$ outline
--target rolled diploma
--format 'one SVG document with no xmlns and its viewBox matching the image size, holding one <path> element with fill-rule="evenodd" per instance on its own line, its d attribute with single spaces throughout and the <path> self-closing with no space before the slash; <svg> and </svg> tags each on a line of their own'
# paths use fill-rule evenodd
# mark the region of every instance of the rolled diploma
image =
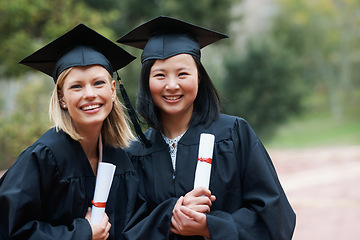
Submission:
<svg viewBox="0 0 360 240">
<path fill-rule="evenodd" d="M 112 182 L 116 166 L 112 164 L 103 162 L 100 162 L 98 166 L 97 176 L 96 181 L 95 190 L 93 200 L 94 203 L 106 203 L 108 197 Z M 91 216 L 90 220 L 93 225 L 97 225 L 102 219 L 104 215 L 105 209 L 105 207 L 97 207 L 93 205 L 92 208 Z"/>
<path fill-rule="evenodd" d="M 194 188 L 201 186 L 205 186 L 203 187 L 209 188 L 210 177 L 212 162 L 214 144 L 215 136 L 211 134 L 207 134 L 203 133 L 200 135 L 200 139 L 199 148 L 197 166 L 196 168 L 194 184 Z"/>
</svg>

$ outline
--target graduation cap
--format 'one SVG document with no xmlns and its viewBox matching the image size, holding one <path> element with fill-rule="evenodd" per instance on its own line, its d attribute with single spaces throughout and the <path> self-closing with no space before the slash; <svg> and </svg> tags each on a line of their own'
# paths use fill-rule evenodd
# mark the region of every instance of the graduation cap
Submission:
<svg viewBox="0 0 360 240">
<path fill-rule="evenodd" d="M 151 59 L 164 59 L 183 53 L 188 53 L 200 59 L 201 54 L 200 49 L 221 39 L 229 37 L 221 33 L 220 33 L 173 18 L 165 16 L 159 16 L 139 26 L 117 40 L 117 42 L 141 49 L 143 49 L 141 60 L 142 63 Z"/>
<path fill-rule="evenodd" d="M 63 70 L 75 66 L 85 66 L 97 64 L 102 65 L 110 74 L 112 77 L 113 72 L 125 66 L 135 59 L 135 57 L 131 55 L 115 43 L 106 38 L 90 28 L 83 24 L 79 24 L 74 28 L 60 37 L 56 39 L 19 62 L 20 63 L 40 71 L 52 77 L 56 83 L 58 77 Z"/>
</svg>

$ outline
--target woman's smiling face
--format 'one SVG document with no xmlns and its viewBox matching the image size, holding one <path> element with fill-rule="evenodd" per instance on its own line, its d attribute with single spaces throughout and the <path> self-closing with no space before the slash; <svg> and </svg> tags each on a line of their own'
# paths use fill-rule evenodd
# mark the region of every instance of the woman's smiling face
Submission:
<svg viewBox="0 0 360 240">
<path fill-rule="evenodd" d="M 116 86 L 115 81 L 112 80 L 106 69 L 99 65 L 91 65 L 89 66 L 79 66 L 73 67 L 66 77 L 60 95 L 60 101 L 63 108 L 68 110 L 70 115 L 74 122 L 76 128 L 85 128 L 89 126 L 101 126 L 103 122 L 112 110 L 114 100 L 116 96 Z"/>
<path fill-rule="evenodd" d="M 180 54 L 163 60 L 159 59 L 155 61 L 154 65 L 151 67 L 149 81 L 149 87 L 153 101 L 160 110 L 162 117 L 165 117 L 171 115 L 184 115 L 191 116 L 193 109 L 193 103 L 197 95 L 198 89 L 198 70 L 195 62 L 192 56 L 188 54 Z"/>
</svg>

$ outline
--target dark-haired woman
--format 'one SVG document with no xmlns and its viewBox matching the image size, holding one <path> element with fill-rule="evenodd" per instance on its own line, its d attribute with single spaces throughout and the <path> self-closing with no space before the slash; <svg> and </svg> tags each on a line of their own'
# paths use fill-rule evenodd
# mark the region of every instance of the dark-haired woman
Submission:
<svg viewBox="0 0 360 240">
<path fill-rule="evenodd" d="M 140 142 L 134 142 L 128 151 L 131 159 L 140 177 L 140 192 L 146 198 L 150 211 L 148 217 L 139 222 L 134 220 L 127 228 L 125 236 L 129 239 L 226 239 L 290 240 L 292 236 L 295 224 L 295 215 L 280 184 L 273 164 L 263 145 L 247 122 L 243 118 L 220 114 L 220 102 L 216 89 L 200 61 L 200 48 L 204 46 L 202 36 L 216 33 L 172 18 L 159 17 L 139 27 L 117 41 L 144 49 L 142 56 L 142 68 L 136 109 L 151 127 L 145 134 L 153 146 L 147 148 Z M 193 188 L 201 132 L 215 134 L 215 141 L 209 190 L 204 188 Z M 133 34 L 148 40 L 145 45 L 135 46 L 136 39 L 131 39 Z M 146 36 L 148 32 L 153 33 Z"/>
</svg>

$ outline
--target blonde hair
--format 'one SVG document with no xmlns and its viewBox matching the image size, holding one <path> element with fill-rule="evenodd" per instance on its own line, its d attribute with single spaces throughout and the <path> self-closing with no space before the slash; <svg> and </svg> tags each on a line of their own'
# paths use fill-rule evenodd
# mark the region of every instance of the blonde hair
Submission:
<svg viewBox="0 0 360 240">
<path fill-rule="evenodd" d="M 105 143 L 114 147 L 119 147 L 124 148 L 129 146 L 131 140 L 134 140 L 135 138 L 128 123 L 128 117 L 124 113 L 124 107 L 117 97 L 116 98 L 111 111 L 105 120 L 104 120 L 101 132 Z M 61 91 L 65 80 L 72 68 L 70 68 L 63 71 L 59 76 L 52 94 L 50 102 L 49 111 L 50 119 L 55 125 L 56 130 L 58 131 L 62 130 L 75 140 L 79 141 L 83 139 L 77 131 L 74 124 L 72 119 L 68 111 L 61 108 L 60 104 L 59 91 Z M 111 83 L 112 77 L 108 73 L 108 78 Z"/>
</svg>

